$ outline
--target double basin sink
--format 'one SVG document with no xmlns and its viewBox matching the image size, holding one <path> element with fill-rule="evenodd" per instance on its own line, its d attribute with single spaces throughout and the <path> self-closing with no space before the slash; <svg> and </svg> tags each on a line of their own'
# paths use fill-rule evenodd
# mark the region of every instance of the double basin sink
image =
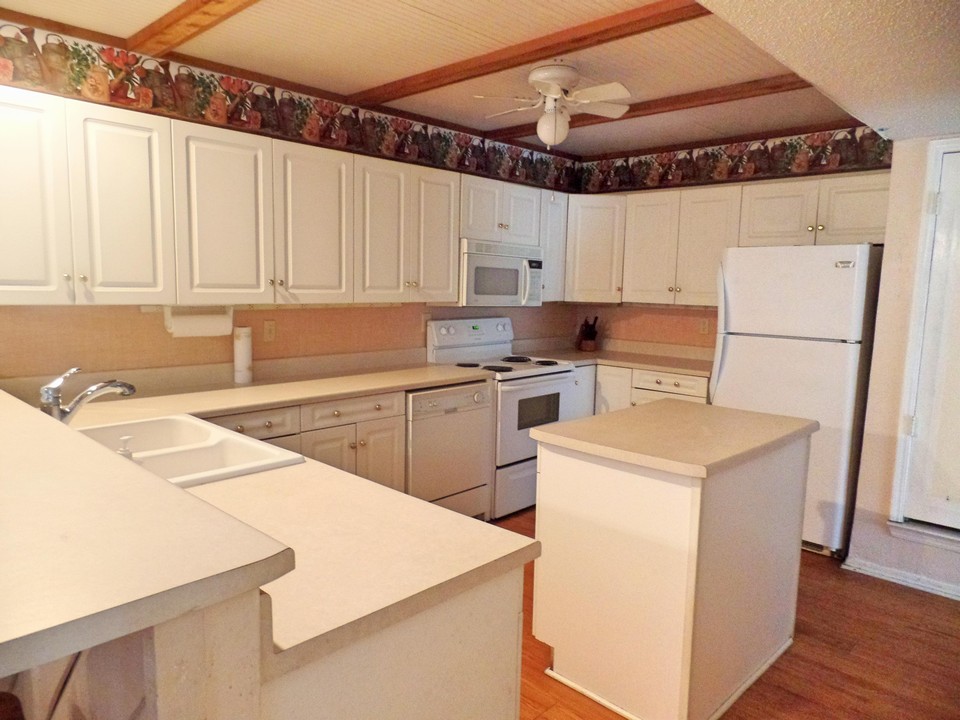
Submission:
<svg viewBox="0 0 960 720">
<path fill-rule="evenodd" d="M 246 474 L 268 470 L 305 461 L 301 455 L 237 433 L 187 415 L 173 415 L 156 418 L 83 428 L 79 431 L 100 444 L 127 457 L 148 471 L 182 487 L 188 487 Z"/>
</svg>

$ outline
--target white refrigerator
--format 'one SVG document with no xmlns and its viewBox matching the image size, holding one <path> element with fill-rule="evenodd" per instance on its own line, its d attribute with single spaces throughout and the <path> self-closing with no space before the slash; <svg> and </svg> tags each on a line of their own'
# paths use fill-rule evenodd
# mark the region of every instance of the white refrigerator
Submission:
<svg viewBox="0 0 960 720">
<path fill-rule="evenodd" d="M 718 277 L 718 334 L 709 395 L 714 405 L 818 420 L 821 427 L 812 439 L 806 490 L 802 539 L 807 547 L 843 557 L 846 551 L 859 462 L 881 249 L 870 245 L 807 246 L 728 248 L 723 255 Z"/>
</svg>

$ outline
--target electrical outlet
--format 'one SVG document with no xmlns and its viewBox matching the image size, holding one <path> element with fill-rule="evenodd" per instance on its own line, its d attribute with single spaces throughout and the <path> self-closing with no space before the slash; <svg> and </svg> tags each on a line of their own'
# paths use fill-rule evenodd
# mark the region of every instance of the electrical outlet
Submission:
<svg viewBox="0 0 960 720">
<path fill-rule="evenodd" d="M 263 324 L 263 336 L 264 342 L 274 342 L 276 339 L 276 322 L 273 320 L 265 320 Z"/>
<path fill-rule="evenodd" d="M 699 322 L 699 334 L 709 334 L 709 323 L 708 319 L 701 319 Z"/>
</svg>

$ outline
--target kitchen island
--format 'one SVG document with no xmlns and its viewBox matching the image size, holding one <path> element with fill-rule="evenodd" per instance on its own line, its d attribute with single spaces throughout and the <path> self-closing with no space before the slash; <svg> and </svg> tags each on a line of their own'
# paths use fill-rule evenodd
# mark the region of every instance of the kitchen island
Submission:
<svg viewBox="0 0 960 720">
<path fill-rule="evenodd" d="M 0 471 L 4 523 L 0 541 L 5 573 L 0 583 L 5 609 L 0 627 L 0 690 L 14 686 L 30 716 L 46 716 L 62 678 L 72 676 L 56 719 L 75 708 L 90 717 L 213 718 L 407 718 L 413 708 L 423 718 L 517 717 L 523 565 L 538 555 L 539 544 L 313 461 L 182 490 L 32 408 L 0 392 L 0 429 L 5 435 Z M 203 413 L 376 391 L 468 381 L 477 375 L 457 369 L 426 368 L 343 378 L 93 404 L 83 409 L 75 425 L 120 422 L 180 412 Z"/>
<path fill-rule="evenodd" d="M 537 535 L 543 546 L 535 571 L 533 633 L 554 648 L 552 675 L 627 717 L 648 720 L 705 720 L 719 716 L 791 643 L 795 618 L 804 491 L 810 435 L 819 428 L 815 421 L 745 412 L 674 400 L 660 400 L 639 407 L 530 430 L 539 443 Z"/>
</svg>

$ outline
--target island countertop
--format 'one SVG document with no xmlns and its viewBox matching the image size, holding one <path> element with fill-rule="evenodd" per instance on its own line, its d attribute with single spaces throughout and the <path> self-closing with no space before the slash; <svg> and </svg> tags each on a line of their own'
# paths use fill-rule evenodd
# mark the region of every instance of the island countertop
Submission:
<svg viewBox="0 0 960 720">
<path fill-rule="evenodd" d="M 532 428 L 529 435 L 538 441 L 596 456 L 692 477 L 707 478 L 710 474 L 762 452 L 818 430 L 819 423 L 812 420 L 744 411 L 735 409 L 669 399 L 665 399 L 610 413 Z"/>
</svg>

